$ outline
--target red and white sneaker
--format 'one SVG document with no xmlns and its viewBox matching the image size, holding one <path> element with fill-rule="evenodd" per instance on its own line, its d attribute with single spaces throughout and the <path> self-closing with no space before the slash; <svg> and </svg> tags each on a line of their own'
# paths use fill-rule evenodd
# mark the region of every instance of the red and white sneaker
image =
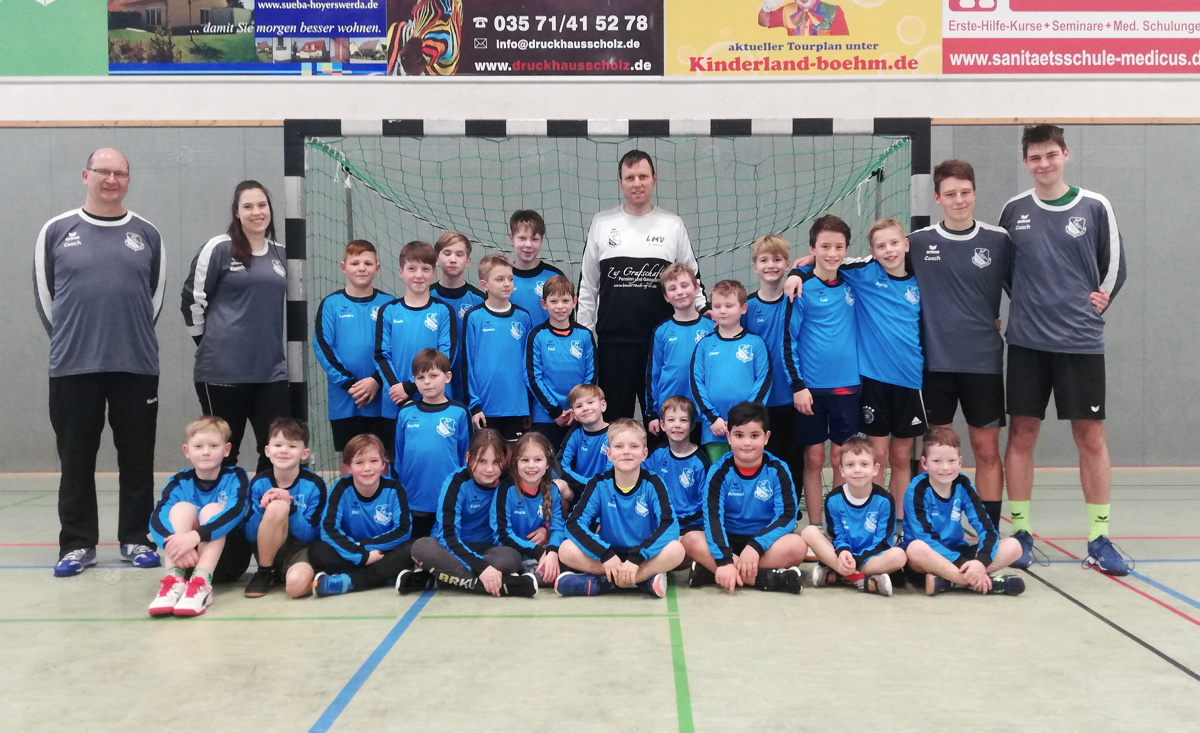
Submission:
<svg viewBox="0 0 1200 733">
<path fill-rule="evenodd" d="M 176 604 L 184 594 L 188 582 L 176 575 L 168 575 L 162 578 L 158 594 L 149 606 L 149 614 L 154 617 L 173 615 Z"/>
<path fill-rule="evenodd" d="M 192 617 L 202 615 L 211 603 L 213 591 L 211 584 L 200 576 L 193 576 L 187 584 L 185 592 L 175 605 L 173 610 L 174 616 Z"/>
</svg>

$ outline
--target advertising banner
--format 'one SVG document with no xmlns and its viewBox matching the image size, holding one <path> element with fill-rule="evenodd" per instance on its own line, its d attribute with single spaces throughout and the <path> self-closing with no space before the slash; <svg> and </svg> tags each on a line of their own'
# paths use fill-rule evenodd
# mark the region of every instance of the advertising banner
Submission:
<svg viewBox="0 0 1200 733">
<path fill-rule="evenodd" d="M 943 19 L 943 74 L 1192 74 L 1200 72 L 1200 0 L 948 0 Z"/>
<path fill-rule="evenodd" d="M 815 0 L 666 0 L 666 70 L 669 75 L 700 77 L 752 76 L 937 74 L 941 70 L 940 28 L 941 0 L 839 0 L 835 3 Z"/>
<path fill-rule="evenodd" d="M 105 54 L 105 31 L 106 13 L 103 4 L 93 0 L 0 0 L 0 76 L 51 75 L 103 75 L 107 73 Z"/>
</svg>

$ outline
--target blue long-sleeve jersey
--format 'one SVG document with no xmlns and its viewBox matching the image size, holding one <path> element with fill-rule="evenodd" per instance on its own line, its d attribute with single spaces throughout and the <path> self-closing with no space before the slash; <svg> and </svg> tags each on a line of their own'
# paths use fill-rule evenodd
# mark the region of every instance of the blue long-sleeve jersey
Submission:
<svg viewBox="0 0 1200 733">
<path fill-rule="evenodd" d="M 463 331 L 463 353 L 464 389 L 471 415 L 481 412 L 490 417 L 526 416 L 530 414 L 529 395 L 525 377 L 527 339 L 532 328 L 528 311 L 514 304 L 506 314 L 492 311 L 485 303 L 470 309 L 464 318 Z"/>
<path fill-rule="evenodd" d="M 702 515 L 702 503 L 705 491 L 707 474 L 711 465 L 706 452 L 701 447 L 696 447 L 685 456 L 678 456 L 673 453 L 669 445 L 664 445 L 654 451 L 643 463 L 643 467 L 648 471 L 658 476 L 666 488 L 671 506 L 682 529 L 700 522 Z"/>
<path fill-rule="evenodd" d="M 288 522 L 288 534 L 297 541 L 306 544 L 314 542 L 320 535 L 320 524 L 327 498 L 326 484 L 322 478 L 306 468 L 301 468 L 298 477 L 289 487 L 279 486 L 272 469 L 257 476 L 250 483 L 248 512 L 243 528 L 244 537 L 251 543 L 256 542 L 259 529 L 265 510 L 259 503 L 270 488 L 286 489 L 291 497 Z"/>
<path fill-rule="evenodd" d="M 691 385 L 691 368 L 692 356 L 699 341 L 714 331 L 715 326 L 712 320 L 698 316 L 695 320 L 682 322 L 669 318 L 655 328 L 647 363 L 645 404 L 647 418 L 652 419 L 661 419 L 661 404 L 670 396 L 681 395 L 695 402 Z"/>
<path fill-rule="evenodd" d="M 566 527 L 567 535 L 583 552 L 597 561 L 604 562 L 620 552 L 627 552 L 629 561 L 639 564 L 660 554 L 668 543 L 679 538 L 679 526 L 671 507 L 665 487 L 657 477 L 642 469 L 634 486 L 624 491 L 617 487 L 614 472 L 610 470 L 589 482 L 567 521 Z"/>
<path fill-rule="evenodd" d="M 491 524 L 497 543 L 514 548 L 527 557 L 532 557 L 538 547 L 526 535 L 541 527 L 548 527 L 549 534 L 544 550 L 557 552 L 566 535 L 565 522 L 562 511 L 561 495 L 556 485 L 551 484 L 550 492 L 551 502 L 551 515 L 548 519 L 545 515 L 543 498 L 540 493 L 528 494 L 510 479 L 502 482 L 496 494 L 491 517 Z"/>
<path fill-rule="evenodd" d="M 717 419 L 727 419 L 731 407 L 744 401 L 762 404 L 771 387 L 771 358 L 768 348 L 761 338 L 743 329 L 736 336 L 726 339 L 716 331 L 705 337 L 697 344 L 692 360 L 691 370 L 692 394 L 701 415 L 702 443 L 728 442 L 728 437 L 712 435 L 711 426 Z"/>
<path fill-rule="evenodd" d="M 558 455 L 559 463 L 565 473 L 563 477 L 577 495 L 592 478 L 611 469 L 611 462 L 608 456 L 608 447 L 607 426 L 594 431 L 588 431 L 580 423 L 576 423 L 570 430 L 564 439 Z"/>
<path fill-rule="evenodd" d="M 223 466 L 214 482 L 197 479 L 195 469 L 187 469 L 172 476 L 164 488 L 160 500 L 151 515 L 149 532 L 160 548 L 167 538 L 176 533 L 169 519 L 170 510 L 177 504 L 186 502 L 196 507 L 197 512 L 210 504 L 215 504 L 222 509 L 200 525 L 196 530 L 202 543 L 223 537 L 240 526 L 244 519 L 248 508 L 249 478 L 243 469 L 237 466 Z"/>
<path fill-rule="evenodd" d="M 526 270 L 513 267 L 513 282 L 514 288 L 511 297 L 512 302 L 523 308 L 529 313 L 532 326 L 536 327 L 547 321 L 550 316 L 541 304 L 544 282 L 552 277 L 564 274 L 559 268 L 541 261 L 537 267 Z"/>
<path fill-rule="evenodd" d="M 891 276 L 877 261 L 844 265 L 838 270 L 854 289 L 856 298 L 855 315 L 858 366 L 860 375 L 882 382 L 920 390 L 923 381 L 924 359 L 922 350 L 920 320 L 921 307 L 920 288 L 911 270 L 903 277 Z"/>
<path fill-rule="evenodd" d="M 787 464 L 765 450 L 761 464 L 752 473 L 746 474 L 735 464 L 733 453 L 728 453 L 711 467 L 707 477 L 707 492 L 703 505 L 705 533 L 712 556 L 718 565 L 733 563 L 733 557 L 729 537 L 735 535 L 752 538 L 747 542 L 761 555 L 766 552 L 776 540 L 794 531 L 799 515 L 794 484 Z"/>
<path fill-rule="evenodd" d="M 404 489 L 395 479 L 384 477 L 380 479 L 377 491 L 370 497 L 362 496 L 355 487 L 352 476 L 347 475 L 338 480 L 331 491 L 321 528 L 321 539 L 333 547 L 344 559 L 357 565 L 365 565 L 371 550 L 386 552 L 396 548 L 408 540 L 411 534 L 411 518 Z"/>
<path fill-rule="evenodd" d="M 824 503 L 826 527 L 835 552 L 849 551 L 855 558 L 869 557 L 890 548 L 894 537 L 896 517 L 894 500 L 890 493 L 877 485 L 873 485 L 871 493 L 864 499 L 860 500 L 850 495 L 848 488 L 844 485 L 828 493 Z"/>
<path fill-rule="evenodd" d="M 969 548 L 962 523 L 964 515 L 977 536 L 976 557 L 986 568 L 993 562 L 999 537 L 968 477 L 961 474 L 954 480 L 948 497 L 941 497 L 931 485 L 927 472 L 913 477 L 905 495 L 903 524 L 905 541 L 921 540 L 953 563 Z"/>
<path fill-rule="evenodd" d="M 534 399 L 532 417 L 533 423 L 550 423 L 570 407 L 567 397 L 572 388 L 580 384 L 595 382 L 595 340 L 590 330 L 573 323 L 564 331 L 553 329 L 548 320 L 532 329 L 526 351 L 526 376 L 529 389 Z"/>
<path fill-rule="evenodd" d="M 431 513 L 437 511 L 439 492 L 446 476 L 463 467 L 470 438 L 471 426 L 470 416 L 463 404 L 450 400 L 437 405 L 418 400 L 402 408 L 396 421 L 393 472 L 405 490 L 411 511 Z"/>
<path fill-rule="evenodd" d="M 468 282 L 457 288 L 449 288 L 437 282 L 431 288 L 431 295 L 438 300 L 449 305 L 455 314 L 456 332 L 461 340 L 463 319 L 467 311 L 483 302 L 487 296 L 481 290 Z M 448 387 L 448 393 L 451 398 L 465 403 L 462 387 L 464 376 L 462 372 L 462 354 L 461 343 L 456 343 L 454 347 L 455 351 L 451 366 L 453 377 Z"/>
<path fill-rule="evenodd" d="M 794 392 L 807 388 L 813 391 L 830 391 L 837 388 L 856 387 L 860 384 L 855 333 L 855 291 L 841 275 L 832 284 L 815 277 L 811 271 L 795 269 L 791 272 L 803 279 L 802 295 L 791 302 L 787 312 L 784 332 L 787 343 L 785 350 L 791 385 Z"/>
<path fill-rule="evenodd" d="M 349 296 L 344 289 L 326 296 L 318 307 L 312 342 L 315 356 L 327 375 L 328 385 L 328 419 L 334 420 L 357 416 L 380 417 L 383 401 L 388 399 L 381 389 L 369 403 L 360 407 L 356 406 L 348 391 L 352 385 L 363 378 L 373 377 L 382 384 L 375 358 L 375 343 L 378 313 L 382 307 L 393 300 L 393 296 L 377 291 L 370 296 L 360 297 Z"/>
<path fill-rule="evenodd" d="M 449 306 L 431 297 L 428 303 L 420 308 L 409 307 L 401 297 L 382 306 L 377 315 L 375 346 L 376 362 L 383 379 L 382 389 L 386 390 L 397 384 L 402 384 L 411 398 L 417 390 L 412 382 L 412 359 L 424 348 L 434 348 L 442 352 L 453 362 L 456 356 L 458 339 L 455 314 Z M 382 403 L 382 417 L 395 417 L 398 413 L 398 406 L 385 394 Z"/>
<path fill-rule="evenodd" d="M 764 401 L 765 405 L 771 407 L 791 405 L 793 401 L 793 394 L 785 360 L 785 344 L 784 331 L 786 327 L 786 315 L 789 303 L 785 295 L 773 301 L 766 301 L 756 292 L 747 298 L 747 312 L 742 317 L 742 325 L 747 331 L 760 337 L 766 345 L 771 359 L 772 375 L 769 392 Z"/>
<path fill-rule="evenodd" d="M 488 487 L 477 484 L 466 467 L 448 475 L 441 488 L 435 522 L 431 535 L 456 558 L 477 575 L 486 570 L 489 565 L 470 545 L 495 544 L 491 516 L 497 493 L 496 486 Z"/>
</svg>

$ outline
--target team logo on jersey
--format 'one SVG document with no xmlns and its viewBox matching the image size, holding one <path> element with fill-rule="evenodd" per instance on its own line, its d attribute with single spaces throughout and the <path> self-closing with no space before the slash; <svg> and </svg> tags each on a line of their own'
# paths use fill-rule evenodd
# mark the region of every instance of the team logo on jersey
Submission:
<svg viewBox="0 0 1200 733">
<path fill-rule="evenodd" d="M 440 419 L 435 431 L 442 436 L 448 438 L 454 435 L 456 430 L 456 419 L 449 417 L 444 417 Z"/>
<path fill-rule="evenodd" d="M 578 359 L 582 358 L 582 348 L 580 340 L 575 340 L 570 343 L 569 351 L 572 357 Z"/>
<path fill-rule="evenodd" d="M 432 331 L 436 331 L 438 328 L 438 321 L 436 313 L 428 313 L 423 321 L 426 328 Z"/>
<path fill-rule="evenodd" d="M 145 248 L 146 244 L 140 235 L 134 232 L 128 232 L 125 237 L 124 243 L 126 247 L 135 252 L 141 251 Z"/>
<path fill-rule="evenodd" d="M 607 239 L 608 246 L 613 247 L 618 247 L 621 243 L 620 233 L 616 228 L 612 228 L 609 233 Z"/>
<path fill-rule="evenodd" d="M 962 514 L 960 503 L 960 501 L 956 499 L 953 505 L 950 516 L 950 520 L 954 522 L 960 521 Z"/>
<path fill-rule="evenodd" d="M 845 301 L 847 305 L 854 305 L 855 300 L 852 288 L 847 284 L 845 291 Z"/>
<path fill-rule="evenodd" d="M 862 408 L 862 419 L 865 424 L 872 424 L 875 418 L 875 411 L 873 407 L 864 405 Z"/>
<path fill-rule="evenodd" d="M 644 517 L 648 516 L 649 510 L 647 505 L 644 499 L 640 498 L 635 502 L 635 511 L 639 516 Z"/>
<path fill-rule="evenodd" d="M 753 360 L 754 356 L 752 344 L 745 344 L 738 347 L 735 356 L 738 360 L 744 363 L 747 363 Z"/>
<path fill-rule="evenodd" d="M 536 516 L 540 519 L 544 519 L 543 509 L 543 505 L 540 501 L 537 505 Z"/>
<path fill-rule="evenodd" d="M 1066 233 L 1077 238 L 1087 233 L 1086 219 L 1082 217 L 1071 217 L 1065 228 Z"/>
<path fill-rule="evenodd" d="M 370 313 L 370 317 L 372 321 L 377 321 L 378 313 L 380 309 L 377 305 L 371 309 Z"/>
<path fill-rule="evenodd" d="M 864 523 L 864 528 L 868 531 L 874 532 L 877 528 L 878 516 L 878 512 L 874 511 L 867 513 Z"/>
<path fill-rule="evenodd" d="M 941 261 L 941 256 L 937 244 L 932 243 L 928 245 L 924 259 L 926 261 Z"/>
<path fill-rule="evenodd" d="M 1014 228 L 1014 231 L 1027 230 L 1031 229 L 1031 220 L 1029 214 L 1021 214 Z"/>
<path fill-rule="evenodd" d="M 693 469 L 684 469 L 679 475 L 678 480 L 679 485 L 684 488 L 690 488 L 695 482 Z M 666 472 L 664 467 L 664 474 Z"/>
<path fill-rule="evenodd" d="M 219 494 L 215 503 L 217 504 L 218 508 L 218 512 L 224 511 L 227 507 L 229 503 L 229 497 L 224 493 Z"/>
<path fill-rule="evenodd" d="M 286 269 L 283 263 L 280 260 L 274 259 L 272 261 L 272 267 L 276 274 L 283 278 L 287 276 Z"/>
<path fill-rule="evenodd" d="M 906 288 L 905 297 L 906 301 L 913 305 L 918 305 L 920 302 L 920 294 L 919 289 L 916 285 L 911 285 Z"/>
<path fill-rule="evenodd" d="M 538 281 L 535 286 L 535 291 L 540 298 L 543 295 L 544 281 Z"/>
<path fill-rule="evenodd" d="M 76 231 L 73 231 L 68 233 L 62 244 L 62 247 L 72 247 L 81 245 L 81 240 Z"/>
<path fill-rule="evenodd" d="M 462 303 L 459 307 L 458 312 L 458 316 L 460 319 L 464 317 L 470 308 L 467 303 Z"/>
<path fill-rule="evenodd" d="M 303 514 L 307 508 L 307 500 L 305 496 L 301 495 L 293 495 L 293 501 L 297 513 Z"/>
<path fill-rule="evenodd" d="M 375 508 L 374 517 L 375 522 L 382 525 L 387 525 L 391 523 L 392 519 L 392 513 L 389 507 L 383 505 L 379 505 Z"/>
<path fill-rule="evenodd" d="M 600 450 L 601 454 L 607 458 L 609 455 L 609 447 L 607 443 L 601 445 Z M 586 452 L 587 449 L 586 446 L 581 449 L 581 452 Z"/>
<path fill-rule="evenodd" d="M 704 330 L 697 330 L 695 334 L 695 340 L 694 338 L 695 343 L 699 343 L 707 334 Z"/>
<path fill-rule="evenodd" d="M 770 484 L 766 479 L 761 479 L 756 485 L 754 494 L 755 498 L 761 501 L 769 501 L 772 495 L 772 492 Z"/>
<path fill-rule="evenodd" d="M 513 321 L 510 327 L 510 332 L 511 336 L 515 339 L 520 339 L 523 335 L 524 331 L 523 326 L 519 321 Z"/>
<path fill-rule="evenodd" d="M 973 256 L 971 260 L 971 263 L 978 268 L 982 269 L 990 265 L 992 261 L 990 251 L 986 248 L 975 248 Z"/>
</svg>

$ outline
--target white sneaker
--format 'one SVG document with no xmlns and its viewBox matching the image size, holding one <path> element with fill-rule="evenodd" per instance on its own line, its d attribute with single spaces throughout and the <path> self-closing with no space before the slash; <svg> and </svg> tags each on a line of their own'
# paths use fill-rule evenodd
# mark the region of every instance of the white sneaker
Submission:
<svg viewBox="0 0 1200 733">
<path fill-rule="evenodd" d="M 173 575 L 166 575 L 161 581 L 159 593 L 149 606 L 149 615 L 156 617 L 173 615 L 175 607 L 186 590 L 187 582 L 181 577 Z"/>
<path fill-rule="evenodd" d="M 863 590 L 867 592 L 874 592 L 886 597 L 893 596 L 893 587 L 891 579 L 888 574 L 876 574 L 867 576 L 865 585 Z"/>
<path fill-rule="evenodd" d="M 831 584 L 829 581 L 829 575 L 834 572 L 823 564 L 819 563 L 812 571 L 811 576 L 811 583 L 814 588 L 824 587 Z"/>
<path fill-rule="evenodd" d="M 173 612 L 175 616 L 192 617 L 202 615 L 211 603 L 213 591 L 212 586 L 202 576 L 193 576 L 187 584 L 183 595 L 176 604 Z"/>
</svg>

